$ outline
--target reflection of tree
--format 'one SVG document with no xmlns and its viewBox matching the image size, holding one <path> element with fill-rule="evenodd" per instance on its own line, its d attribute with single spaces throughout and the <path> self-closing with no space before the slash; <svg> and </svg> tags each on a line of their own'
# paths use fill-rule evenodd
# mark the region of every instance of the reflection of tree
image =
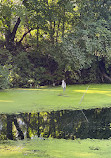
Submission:
<svg viewBox="0 0 111 158">
<path fill-rule="evenodd" d="M 31 113 L 25 113 L 25 118 L 24 116 L 22 117 L 25 122 L 26 126 L 26 137 L 29 138 L 30 138 L 30 125 Z"/>
<path fill-rule="evenodd" d="M 13 118 L 14 124 L 15 125 L 18 132 L 19 133 L 18 136 L 20 139 L 24 139 L 24 135 L 17 121 L 16 115 L 15 117 L 13 114 Z"/>
<path fill-rule="evenodd" d="M 81 138 L 88 138 L 86 137 L 91 138 L 100 139 L 104 138 L 105 139 L 110 137 L 111 135 L 110 125 L 111 119 L 111 109 L 109 108 L 107 109 L 96 109 L 84 111 L 86 114 L 87 112 L 87 115 L 89 122 L 88 124 L 82 123 L 80 128 L 78 130 L 78 136 L 79 138 L 81 134 Z"/>
<path fill-rule="evenodd" d="M 13 119 L 12 115 L 7 115 L 7 138 L 13 140 L 12 127 L 12 123 Z"/>
<path fill-rule="evenodd" d="M 2 114 L 0 116 L 0 128 L 1 126 L 0 131 L 0 140 L 5 140 L 6 139 L 7 129 L 6 131 L 7 126 L 6 119 L 6 115 Z"/>
<path fill-rule="evenodd" d="M 37 135 L 39 138 L 40 134 L 40 121 L 42 121 L 41 117 L 40 119 L 40 114 L 38 113 L 22 113 L 20 116 L 22 120 L 23 120 L 26 125 L 26 136 L 27 138 L 31 138 L 33 135 Z"/>
<path fill-rule="evenodd" d="M 84 110 L 84 112 L 87 116 L 89 120 L 89 123 L 87 123 L 84 117 L 81 112 L 82 111 L 77 110 L 73 111 L 64 110 L 55 112 L 56 111 L 48 112 L 43 112 L 32 114 L 31 115 L 30 128 L 33 133 L 33 135 L 37 135 L 36 134 L 39 136 L 41 135 L 45 137 L 50 137 L 48 136 L 59 138 L 63 138 L 68 139 L 68 138 L 72 139 L 77 138 L 88 138 L 86 137 L 93 138 L 106 138 L 110 136 L 110 127 L 109 118 L 111 122 L 111 120 L 110 115 L 111 111 L 106 109 L 103 109 L 98 113 L 97 109 L 92 109 L 94 110 Z M 108 113 L 109 111 L 109 115 Z"/>
<path fill-rule="evenodd" d="M 15 115 L 7 115 L 7 138 L 13 140 L 14 139 L 13 130 L 12 132 L 13 127 L 12 123 L 14 122 L 14 126 L 15 125 L 18 132 L 18 136 L 20 139 L 24 139 L 24 135 L 20 127 L 19 126 L 18 121 L 17 123 L 17 119 Z"/>
<path fill-rule="evenodd" d="M 50 136 L 55 137 L 55 123 L 54 116 L 54 112 L 50 112 L 49 114 L 48 112 L 48 120 L 49 120 L 47 124 L 47 126 L 49 126 L 48 130 L 49 129 L 47 132 L 48 133 L 47 136 L 48 138 Z"/>
<path fill-rule="evenodd" d="M 37 113 L 38 117 L 38 121 L 37 125 L 38 129 L 37 127 L 37 134 L 39 138 L 40 136 L 40 118 L 39 113 Z"/>
<path fill-rule="evenodd" d="M 13 127 L 13 123 L 15 126 L 17 131 L 20 138 L 20 139 L 24 139 L 25 134 L 27 138 L 31 138 L 35 136 L 42 137 L 40 136 L 47 137 L 62 138 L 69 139 L 82 138 L 80 139 L 91 138 L 95 138 L 99 139 L 103 138 L 105 139 L 110 137 L 111 135 L 110 125 L 111 119 L 111 109 L 109 108 L 107 109 L 100 109 L 84 110 L 84 112 L 87 117 L 89 121 L 89 123 L 86 121 L 81 111 L 77 110 L 73 111 L 65 110 L 48 112 L 28 113 L 24 113 L 17 115 L 1 115 L 0 117 L 0 121 L 4 124 L 2 129 L 0 132 L 1 136 L 0 137 L 1 138 L 5 139 L 6 135 L 8 139 L 14 139 Z M 19 123 L 18 120 L 21 120 L 22 123 Z"/>
<path fill-rule="evenodd" d="M 56 121 L 54 116 L 55 112 L 51 112 L 50 117 L 50 127 L 49 132 L 50 130 L 49 135 L 50 136 L 51 134 L 52 137 L 56 137 L 56 133 L 55 126 L 56 126 L 55 121 Z"/>
</svg>

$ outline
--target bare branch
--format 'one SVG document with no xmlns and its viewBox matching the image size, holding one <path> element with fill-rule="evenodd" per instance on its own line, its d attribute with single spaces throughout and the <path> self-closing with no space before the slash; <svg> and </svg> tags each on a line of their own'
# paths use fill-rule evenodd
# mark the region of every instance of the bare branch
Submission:
<svg viewBox="0 0 111 158">
<path fill-rule="evenodd" d="M 25 33 L 24 33 L 22 37 L 18 43 L 20 44 L 26 35 L 32 31 L 33 29 L 32 28 L 30 29 Z"/>
</svg>

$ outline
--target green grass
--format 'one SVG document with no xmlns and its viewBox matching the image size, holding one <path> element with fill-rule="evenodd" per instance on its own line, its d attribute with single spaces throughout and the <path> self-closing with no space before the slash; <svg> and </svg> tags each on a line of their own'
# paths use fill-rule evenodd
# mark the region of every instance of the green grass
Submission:
<svg viewBox="0 0 111 158">
<path fill-rule="evenodd" d="M 5 144 L 1 144 L 0 147 L 0 157 L 5 158 L 5 157 L 12 158 L 26 158 L 24 157 L 31 158 L 35 157 L 38 158 L 110 158 L 111 150 L 111 140 L 100 140 L 92 139 L 94 140 L 89 139 L 83 140 L 67 140 L 59 139 L 61 140 L 55 139 L 48 139 L 44 140 L 42 139 L 36 138 L 30 141 L 21 141 L 15 142 L 9 141 Z"/>
<path fill-rule="evenodd" d="M 12 89 L 4 90 L 0 91 L 0 113 L 17 113 L 21 112 L 44 111 L 52 110 L 69 109 L 88 109 L 92 108 L 111 107 L 111 84 L 102 84 L 104 85 L 99 84 L 97 85 L 92 83 L 86 92 L 88 85 L 79 85 L 67 86 L 67 87 L 65 92 L 63 96 L 63 91 L 61 87 L 57 87 L 53 88 L 49 87 L 42 87 L 39 89 Z M 37 138 L 32 139 L 34 140 L 12 141 L 0 141 L 0 157 L 3 158 L 26 158 L 24 157 L 31 158 L 35 157 L 40 158 L 94 158 L 109 158 L 111 153 L 111 140 L 99 140 L 95 139 L 77 140 L 72 140 L 54 139 L 50 138 L 45 140 Z M 81 99 L 84 94 L 84 98 L 80 104 Z"/>
<path fill-rule="evenodd" d="M 96 85 L 92 84 L 94 85 L 90 85 L 87 91 L 86 90 L 88 86 L 89 85 L 79 85 L 67 86 L 67 87 L 65 92 L 63 96 L 63 91 L 61 87 L 57 87 L 53 88 L 49 87 L 42 87 L 38 89 L 11 89 L 0 91 L 0 113 L 12 113 L 16 112 L 41 111 L 57 110 L 66 109 L 85 109 L 94 108 L 99 107 L 97 108 L 106 107 L 110 107 L 111 105 L 111 84 L 105 84 L 101 85 L 101 84 Z M 84 93 L 85 93 L 84 99 L 82 100 L 81 104 L 79 104 Z"/>
</svg>

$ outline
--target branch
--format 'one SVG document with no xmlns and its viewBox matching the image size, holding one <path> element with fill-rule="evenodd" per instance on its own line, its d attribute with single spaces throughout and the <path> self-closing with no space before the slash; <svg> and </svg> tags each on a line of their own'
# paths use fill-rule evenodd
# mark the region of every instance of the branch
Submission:
<svg viewBox="0 0 111 158">
<path fill-rule="evenodd" d="M 30 29 L 25 33 L 24 33 L 22 37 L 18 43 L 20 44 L 26 35 L 33 30 L 32 28 Z"/>
<path fill-rule="evenodd" d="M 13 41 L 15 37 L 16 33 L 17 30 L 20 23 L 21 22 L 20 17 L 17 19 L 17 21 L 15 25 L 11 34 L 12 36 L 11 40 L 12 38 L 12 42 Z"/>
<path fill-rule="evenodd" d="M 23 0 L 23 3 L 26 3 L 27 1 L 28 0 Z"/>
</svg>

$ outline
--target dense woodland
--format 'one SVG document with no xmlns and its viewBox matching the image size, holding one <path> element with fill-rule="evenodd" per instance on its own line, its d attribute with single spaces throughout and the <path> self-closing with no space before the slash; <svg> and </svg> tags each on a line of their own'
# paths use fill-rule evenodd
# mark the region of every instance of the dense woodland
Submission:
<svg viewBox="0 0 111 158">
<path fill-rule="evenodd" d="M 101 83 L 111 83 L 111 0 L 0 0 L 0 89 L 11 87 L 28 87 L 31 85 L 34 87 L 38 85 L 53 85 L 53 83 L 58 86 L 64 78 L 68 84 Z"/>
</svg>

